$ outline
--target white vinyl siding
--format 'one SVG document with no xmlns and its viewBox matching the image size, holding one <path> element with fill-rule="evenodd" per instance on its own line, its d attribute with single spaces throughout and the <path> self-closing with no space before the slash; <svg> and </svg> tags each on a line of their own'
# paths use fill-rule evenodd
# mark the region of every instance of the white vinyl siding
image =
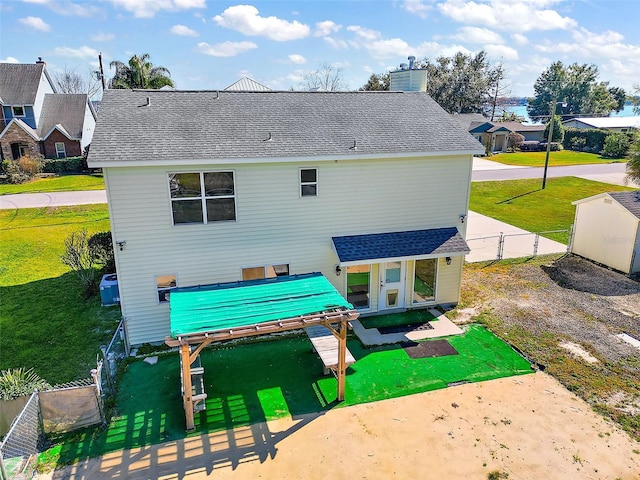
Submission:
<svg viewBox="0 0 640 480">
<path fill-rule="evenodd" d="M 167 176 L 178 169 L 157 167 L 105 168 L 113 235 L 116 240 L 125 239 L 127 243 L 123 252 L 116 251 L 123 314 L 127 321 L 127 330 L 131 344 L 163 340 L 169 332 L 168 304 L 158 304 L 151 278 L 160 272 L 173 272 L 180 277 L 180 286 L 199 285 L 240 280 L 243 267 L 264 265 L 271 260 L 287 259 L 292 274 L 320 271 L 346 296 L 346 275 L 335 276 L 336 257 L 330 237 L 457 226 L 462 230 L 466 225 L 459 225 L 459 215 L 466 212 L 471 168 L 471 155 L 461 156 L 377 160 L 367 161 L 314 162 L 322 172 L 322 195 L 312 202 L 299 202 L 300 169 L 305 167 L 305 163 L 236 164 L 227 166 L 235 172 L 237 221 L 205 226 L 200 224 L 173 226 Z M 458 302 L 462 257 L 454 257 L 450 266 L 439 260 L 437 302 Z M 204 165 L 183 165 L 179 171 L 209 171 Z M 377 300 L 377 288 L 372 288 L 372 306 Z M 377 279 L 375 265 L 371 277 Z"/>
</svg>

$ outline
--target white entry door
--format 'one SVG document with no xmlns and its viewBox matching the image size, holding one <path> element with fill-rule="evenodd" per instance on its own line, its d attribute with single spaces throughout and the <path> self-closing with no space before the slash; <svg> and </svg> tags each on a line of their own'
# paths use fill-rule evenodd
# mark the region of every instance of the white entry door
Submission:
<svg viewBox="0 0 640 480">
<path fill-rule="evenodd" d="M 378 304 L 378 310 L 405 308 L 405 284 L 406 286 L 405 262 L 397 261 L 380 264 L 380 294 Z"/>
</svg>

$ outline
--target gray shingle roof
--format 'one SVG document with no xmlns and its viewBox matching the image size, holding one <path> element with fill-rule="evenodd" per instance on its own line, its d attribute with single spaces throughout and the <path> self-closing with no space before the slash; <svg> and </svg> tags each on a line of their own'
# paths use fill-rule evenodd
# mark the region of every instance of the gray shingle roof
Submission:
<svg viewBox="0 0 640 480">
<path fill-rule="evenodd" d="M 49 134 L 52 128 L 58 124 L 62 125 L 67 132 L 75 139 L 79 139 L 82 137 L 85 111 L 87 104 L 88 98 L 86 94 L 46 94 L 44 100 L 43 106 L 38 127 L 38 134 L 42 137 Z"/>
<path fill-rule="evenodd" d="M 44 63 L 34 64 L 18 64 L 0 63 L 0 98 L 5 105 L 32 105 L 34 104 L 42 73 L 45 66 Z"/>
<path fill-rule="evenodd" d="M 93 164 L 112 161 L 186 161 L 195 159 L 276 158 L 280 157 L 370 155 L 434 152 L 482 152 L 482 146 L 450 117 L 442 108 L 425 93 L 381 92 L 268 92 L 107 90 L 102 99 L 99 118 L 93 138 L 89 161 Z"/>
<path fill-rule="evenodd" d="M 613 198 L 625 208 L 639 219 L 640 219 L 640 190 L 634 190 L 636 191 L 616 192 L 609 192 L 609 195 Z"/>
<path fill-rule="evenodd" d="M 455 227 L 375 234 L 333 237 L 333 242 L 340 262 L 352 262 L 356 261 L 410 257 L 425 255 L 440 255 L 468 253 L 470 249 Z"/>
</svg>

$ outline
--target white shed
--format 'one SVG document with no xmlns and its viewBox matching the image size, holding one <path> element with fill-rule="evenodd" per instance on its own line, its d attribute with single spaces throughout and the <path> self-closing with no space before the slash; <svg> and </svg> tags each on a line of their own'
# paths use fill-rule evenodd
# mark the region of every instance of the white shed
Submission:
<svg viewBox="0 0 640 480">
<path fill-rule="evenodd" d="M 635 191 L 603 193 L 573 202 L 576 207 L 573 238 L 571 252 L 630 275 L 640 273 L 640 189 Z"/>
</svg>

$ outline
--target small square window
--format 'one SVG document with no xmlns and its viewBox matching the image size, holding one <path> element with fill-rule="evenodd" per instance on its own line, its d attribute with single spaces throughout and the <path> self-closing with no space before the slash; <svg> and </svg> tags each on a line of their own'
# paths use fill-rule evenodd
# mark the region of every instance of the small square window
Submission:
<svg viewBox="0 0 640 480">
<path fill-rule="evenodd" d="M 164 303 L 169 302 L 170 296 L 171 291 L 176 288 L 177 284 L 176 279 L 176 275 L 162 275 L 156 277 L 157 290 L 158 296 L 158 303 Z"/>
<path fill-rule="evenodd" d="M 15 117 L 25 117 L 25 111 L 23 106 L 13 106 L 12 108 L 14 118 Z"/>
<path fill-rule="evenodd" d="M 313 168 L 314 169 L 300 169 L 300 194 L 302 197 L 313 196 L 317 196 L 318 186 L 318 174 L 317 169 Z"/>
<path fill-rule="evenodd" d="M 242 279 L 243 281 L 277 277 L 289 275 L 289 264 L 279 264 L 275 265 L 271 265 L 255 267 L 242 268 Z"/>
</svg>

